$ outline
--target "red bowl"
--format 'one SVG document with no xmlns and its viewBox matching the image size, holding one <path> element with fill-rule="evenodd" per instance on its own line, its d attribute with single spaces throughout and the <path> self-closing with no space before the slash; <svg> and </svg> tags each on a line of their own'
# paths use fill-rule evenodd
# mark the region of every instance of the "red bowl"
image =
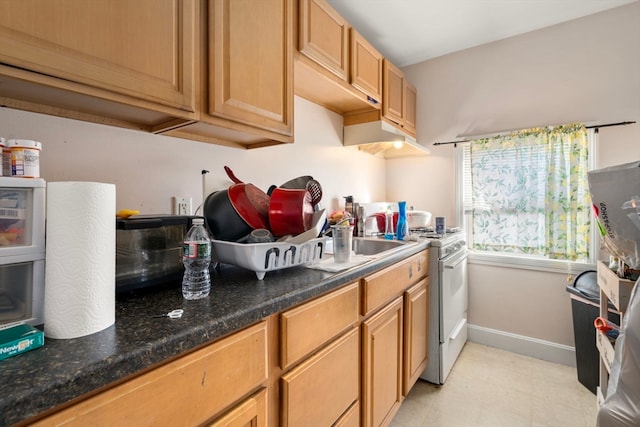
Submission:
<svg viewBox="0 0 640 427">
<path fill-rule="evenodd" d="M 312 227 L 313 209 L 311 202 L 311 194 L 305 189 L 293 189 L 277 188 L 272 191 L 269 206 L 269 222 L 271 231 L 274 236 L 295 235 L 302 233 L 308 230 Z"/>
</svg>

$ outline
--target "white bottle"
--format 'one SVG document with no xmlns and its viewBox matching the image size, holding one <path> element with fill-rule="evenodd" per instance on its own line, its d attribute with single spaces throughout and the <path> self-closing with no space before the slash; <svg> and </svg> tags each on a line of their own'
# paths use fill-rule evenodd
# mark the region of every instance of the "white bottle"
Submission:
<svg viewBox="0 0 640 427">
<path fill-rule="evenodd" d="M 190 300 L 203 298 L 209 295 L 211 285 L 209 267 L 211 260 L 211 241 L 208 233 L 204 226 L 204 219 L 200 218 L 195 218 L 192 222 L 192 226 L 185 237 L 183 244 L 183 262 L 185 269 L 182 285 L 182 293 L 184 298 Z"/>
</svg>

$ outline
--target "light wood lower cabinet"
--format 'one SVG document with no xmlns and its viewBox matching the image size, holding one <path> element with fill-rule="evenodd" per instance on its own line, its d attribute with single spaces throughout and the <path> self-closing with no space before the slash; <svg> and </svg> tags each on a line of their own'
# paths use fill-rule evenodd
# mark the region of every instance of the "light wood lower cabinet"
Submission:
<svg viewBox="0 0 640 427">
<path fill-rule="evenodd" d="M 424 251 L 410 257 L 403 261 L 365 277 L 361 281 L 362 303 L 362 314 L 366 317 L 362 324 L 362 392 L 361 401 L 363 426 L 374 427 L 389 425 L 404 398 L 426 366 L 428 353 L 428 279 L 429 251 Z"/>
<path fill-rule="evenodd" d="M 429 307 L 429 278 L 427 277 L 410 288 L 405 292 L 404 299 L 404 357 L 403 380 L 403 395 L 407 396 L 410 390 L 426 367 L 428 360 Z"/>
<path fill-rule="evenodd" d="M 359 388 L 359 336 L 358 329 L 354 328 L 300 365 L 282 376 L 282 404 L 281 425 L 287 427 L 330 426 L 337 422 L 346 411 L 358 400 Z"/>
<path fill-rule="evenodd" d="M 264 321 L 119 385 L 57 413 L 34 424 L 38 426 L 62 425 L 83 427 L 88 425 L 95 426 L 190 426 L 201 425 L 246 395 L 259 388 L 267 380 L 267 327 Z M 256 413 L 252 418 L 257 418 L 259 397 L 255 399 L 256 407 L 247 411 Z M 244 418 L 240 413 L 237 419 Z"/>
<path fill-rule="evenodd" d="M 346 286 L 314 300 L 282 313 L 280 323 L 280 365 L 283 369 L 287 369 L 350 327 L 356 326 L 359 321 L 358 309 L 359 305 L 359 299 L 358 282 Z"/>
<path fill-rule="evenodd" d="M 256 324 L 37 421 L 33 425 L 104 426 L 123 425 L 150 426 L 199 425 L 216 426 L 300 426 L 369 427 L 388 426 L 426 363 L 428 330 L 428 249 L 391 266 L 281 313 L 277 313 Z"/>
<path fill-rule="evenodd" d="M 398 297 L 390 304 L 362 324 L 362 413 L 362 425 L 367 427 L 388 425 L 399 408 L 402 400 L 402 363 L 403 329 L 403 302 L 402 297 Z"/>
</svg>

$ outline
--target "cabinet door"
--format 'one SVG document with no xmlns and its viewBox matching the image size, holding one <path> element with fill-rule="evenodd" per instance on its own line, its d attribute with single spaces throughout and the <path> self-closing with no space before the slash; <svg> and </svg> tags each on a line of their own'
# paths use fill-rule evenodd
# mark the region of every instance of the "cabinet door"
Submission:
<svg viewBox="0 0 640 427">
<path fill-rule="evenodd" d="M 348 81 L 349 69 L 349 23 L 343 18 L 324 0 L 300 0 L 299 7 L 299 33 L 298 48 L 300 52 L 333 73 L 344 81 Z"/>
<path fill-rule="evenodd" d="M 213 116 L 231 120 L 244 124 L 285 135 L 293 135 L 293 41 L 292 0 L 209 0 L 209 72 L 208 113 Z"/>
<path fill-rule="evenodd" d="M 381 102 L 382 96 L 382 74 L 383 58 L 381 54 L 369 43 L 355 29 L 351 28 L 350 70 L 351 84 L 363 92 L 372 99 L 372 102 L 377 103 Z"/>
<path fill-rule="evenodd" d="M 429 278 L 425 278 L 409 289 L 405 292 L 404 303 L 404 354 L 403 385 L 403 395 L 406 396 L 419 377 L 427 365 L 428 351 L 429 309 Z"/>
<path fill-rule="evenodd" d="M 405 79 L 404 98 L 404 129 L 411 135 L 415 137 L 417 132 L 416 128 L 417 116 L 417 89 L 412 85 Z"/>
<path fill-rule="evenodd" d="M 403 297 L 399 297 L 390 304 L 362 324 L 362 355 L 363 359 L 362 374 L 362 425 L 368 427 L 388 425 L 400 406 L 402 398 L 402 353 L 403 317 Z"/>
<path fill-rule="evenodd" d="M 196 1 L 192 0 L 124 0 L 102 1 L 70 0 L 34 0 L 30 1 L 3 1 L 0 7 L 0 62 L 36 73 L 86 85 L 87 93 L 96 88 L 191 112 L 195 111 L 195 86 Z"/>
<path fill-rule="evenodd" d="M 404 97 L 404 75 L 402 71 L 392 63 L 385 59 L 384 61 L 383 84 L 383 104 L 382 111 L 385 118 L 399 125 L 403 125 L 404 113 L 403 109 L 405 104 Z"/>
<path fill-rule="evenodd" d="M 244 401 L 222 417 L 207 425 L 210 427 L 267 427 L 266 388 L 262 390 Z"/>
<path fill-rule="evenodd" d="M 281 426 L 286 427 L 317 425 L 322 426 L 331 426 L 358 400 L 359 384 L 359 356 L 358 329 L 354 328 L 291 371 L 282 376 L 281 386 L 282 392 L 282 413 Z"/>
</svg>

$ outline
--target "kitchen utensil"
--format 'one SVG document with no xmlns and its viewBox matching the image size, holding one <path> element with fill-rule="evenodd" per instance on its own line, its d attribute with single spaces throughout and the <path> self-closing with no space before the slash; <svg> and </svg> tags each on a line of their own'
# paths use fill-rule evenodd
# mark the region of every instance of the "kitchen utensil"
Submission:
<svg viewBox="0 0 640 427">
<path fill-rule="evenodd" d="M 269 229 L 268 218 L 269 196 L 253 184 L 247 184 L 238 179 L 233 172 L 228 166 L 224 166 L 225 171 L 229 177 L 234 183 L 227 190 L 229 200 L 233 208 L 244 222 L 251 228 L 245 232 L 238 235 L 243 227 L 238 226 L 233 229 L 229 230 L 224 229 L 224 222 L 233 217 L 232 213 L 222 207 L 225 203 L 221 200 L 223 196 L 217 196 L 213 198 L 220 201 L 209 206 L 210 210 L 208 214 L 203 210 L 208 227 L 215 237 L 221 240 L 237 240 L 247 234 L 253 229 Z M 230 221 L 231 225 L 235 225 L 236 221 Z M 220 218 L 212 218 L 217 215 Z"/>
<path fill-rule="evenodd" d="M 311 199 L 311 203 L 314 207 L 321 201 L 323 193 L 322 192 L 322 188 L 319 182 L 314 179 L 310 179 L 306 184 L 305 188 L 309 192 Z"/>
<path fill-rule="evenodd" d="M 205 200 L 203 212 L 206 224 L 215 239 L 230 241 L 235 241 L 250 233 L 253 229 L 236 210 L 231 202 L 228 189 L 211 193 Z M 259 229 L 265 227 L 255 227 Z"/>
<path fill-rule="evenodd" d="M 337 263 L 345 263 L 350 261 L 352 250 L 353 232 L 354 226 L 346 224 L 348 225 L 338 225 L 332 226 L 333 250 L 334 261 Z"/>
<path fill-rule="evenodd" d="M 323 237 L 310 240 L 300 244 L 293 244 L 289 242 L 278 242 L 247 244 L 214 240 L 212 243 L 219 262 L 236 265 L 255 272 L 257 279 L 262 281 L 266 272 L 314 263 L 324 258 L 327 238 Z"/>
<path fill-rule="evenodd" d="M 239 184 L 244 183 L 239 179 L 238 179 L 234 173 L 229 167 L 225 165 L 224 168 L 225 171 L 227 175 L 234 183 Z"/>
<path fill-rule="evenodd" d="M 237 241 L 239 243 L 265 243 L 274 241 L 274 237 L 270 230 L 264 229 L 255 229 L 248 235 L 242 238 Z"/>
<path fill-rule="evenodd" d="M 411 210 L 407 210 L 407 221 L 410 229 L 429 227 L 431 223 L 432 215 L 430 212 L 425 211 Z M 378 230 L 383 231 L 385 230 L 385 214 L 380 212 L 371 215 L 373 218 L 374 216 L 377 223 Z M 393 224 L 396 225 L 398 217 L 398 212 L 393 212 Z"/>
<path fill-rule="evenodd" d="M 411 210 L 407 210 L 407 220 L 409 229 L 416 228 L 428 227 L 431 223 L 432 213 L 427 211 Z"/>
<path fill-rule="evenodd" d="M 295 189 L 305 189 L 308 182 L 313 179 L 312 176 L 301 176 L 290 180 L 281 185 L 280 188 Z M 266 193 L 270 196 L 275 188 L 279 188 L 275 185 L 271 185 Z"/>
<path fill-rule="evenodd" d="M 229 198 L 234 208 L 246 223 L 254 229 L 269 229 L 268 217 L 269 201 L 269 196 L 252 184 L 246 184 L 242 183 L 232 185 L 228 188 Z"/>
<path fill-rule="evenodd" d="M 269 217 L 270 229 L 275 236 L 283 236 L 288 234 L 295 235 L 300 234 L 310 229 L 312 225 L 313 213 L 314 212 L 310 194 L 306 189 L 294 189 L 276 188 L 273 192 L 271 196 L 269 208 Z"/>
<path fill-rule="evenodd" d="M 181 318 L 185 310 L 181 309 L 176 309 L 164 314 L 157 315 L 151 316 L 154 318 L 158 318 L 167 317 L 172 319 L 176 319 Z"/>
<path fill-rule="evenodd" d="M 292 237 L 286 239 L 285 241 L 291 243 L 296 244 L 300 244 L 312 239 L 316 238 L 321 235 L 326 225 L 326 209 L 322 209 L 313 213 L 312 223 L 312 227 L 308 230 L 302 233 Z"/>
<path fill-rule="evenodd" d="M 305 189 L 308 182 L 314 178 L 311 176 L 301 176 L 296 178 L 295 178 L 288 181 L 281 185 L 280 188 L 293 189 Z"/>
</svg>

